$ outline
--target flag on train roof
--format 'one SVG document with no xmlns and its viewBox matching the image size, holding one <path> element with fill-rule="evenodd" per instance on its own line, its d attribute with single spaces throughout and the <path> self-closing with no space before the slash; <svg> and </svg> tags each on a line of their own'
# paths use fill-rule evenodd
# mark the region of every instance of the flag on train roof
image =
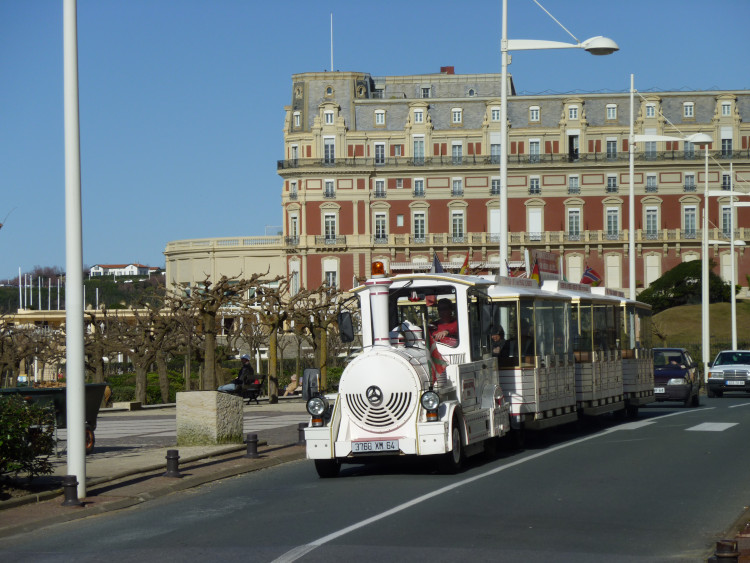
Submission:
<svg viewBox="0 0 750 563">
<path fill-rule="evenodd" d="M 444 273 L 444 270 L 440 261 L 438 258 L 436 253 L 434 253 L 434 257 L 432 267 L 430 271 L 432 273 Z"/>
<path fill-rule="evenodd" d="M 440 378 L 440 383 L 445 384 L 445 376 L 447 364 L 445 359 L 437 348 L 436 342 L 429 333 L 428 335 L 430 350 L 430 370 L 433 383 L 437 382 Z"/>
<path fill-rule="evenodd" d="M 540 273 L 539 269 L 538 260 L 535 260 L 531 275 L 530 277 L 535 280 L 540 286 L 541 284 L 540 277 Z"/>
<path fill-rule="evenodd" d="M 463 275 L 467 273 L 469 266 L 469 253 L 467 250 L 467 254 L 463 264 L 460 269 L 459 274 Z"/>
<path fill-rule="evenodd" d="M 580 283 L 583 284 L 589 284 L 593 286 L 597 286 L 601 283 L 602 279 L 600 275 L 592 268 L 587 265 L 582 276 Z"/>
</svg>

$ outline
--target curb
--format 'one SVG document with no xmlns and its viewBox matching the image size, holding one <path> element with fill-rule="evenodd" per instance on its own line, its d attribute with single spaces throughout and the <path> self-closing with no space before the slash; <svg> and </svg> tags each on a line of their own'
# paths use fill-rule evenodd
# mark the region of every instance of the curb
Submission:
<svg viewBox="0 0 750 563">
<path fill-rule="evenodd" d="M 28 504 L 49 500 L 63 494 L 63 487 L 60 488 L 15 498 L 0 502 L 0 512 Z M 128 477 L 141 474 L 154 472 L 166 468 L 164 463 L 147 465 L 137 470 L 128 470 L 105 477 L 94 478 L 87 480 L 86 484 L 87 488 L 92 487 L 119 480 Z M 189 463 L 205 459 L 216 457 L 237 451 L 241 451 L 245 449 L 245 445 L 230 446 L 223 450 L 214 452 L 208 455 L 204 454 L 181 458 L 181 463 Z M 267 445 L 267 441 L 259 441 L 258 446 L 262 446 Z"/>
<path fill-rule="evenodd" d="M 287 454 L 270 457 L 261 454 L 256 463 L 235 466 L 198 476 L 187 476 L 176 480 L 172 483 L 148 492 L 142 492 L 130 497 L 104 502 L 91 506 L 76 507 L 67 512 L 21 524 L 0 528 L 0 538 L 21 534 L 54 524 L 63 523 L 130 507 L 177 492 L 200 486 L 207 483 L 259 470 L 294 461 L 305 459 L 306 455 L 304 449 Z M 121 478 L 164 469 L 164 465 L 160 464 L 155 468 L 141 470 L 109 478 L 99 479 L 97 485 L 114 481 Z M 37 495 L 30 495 L 20 499 L 30 499 L 25 504 L 35 501 L 37 497 L 48 496 L 49 500 L 63 493 L 61 488 L 60 490 Z M 195 456 L 185 459 L 184 463 L 217 457 L 216 456 Z M 224 451 L 220 455 L 242 450 L 244 446 Z M 2 508 L 11 508 L 9 505 Z"/>
</svg>

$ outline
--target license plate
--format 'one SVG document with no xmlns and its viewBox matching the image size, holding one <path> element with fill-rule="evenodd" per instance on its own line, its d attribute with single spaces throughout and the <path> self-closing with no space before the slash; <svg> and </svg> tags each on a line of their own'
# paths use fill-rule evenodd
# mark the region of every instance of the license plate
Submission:
<svg viewBox="0 0 750 563">
<path fill-rule="evenodd" d="M 399 451 L 399 445 L 398 440 L 382 440 L 378 441 L 372 441 L 352 442 L 352 453 L 373 453 L 386 452 Z"/>
<path fill-rule="evenodd" d="M 665 393 L 665 388 L 661 387 L 655 387 L 654 389 L 654 393 L 657 394 Z"/>
<path fill-rule="evenodd" d="M 730 386 L 744 386 L 746 382 L 742 381 L 735 381 L 731 380 L 725 382 L 725 385 Z"/>
</svg>

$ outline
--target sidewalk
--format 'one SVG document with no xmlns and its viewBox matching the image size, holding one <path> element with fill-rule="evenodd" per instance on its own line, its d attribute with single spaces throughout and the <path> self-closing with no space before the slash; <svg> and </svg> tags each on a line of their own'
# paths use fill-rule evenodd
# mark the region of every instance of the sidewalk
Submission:
<svg viewBox="0 0 750 563">
<path fill-rule="evenodd" d="M 176 447 L 178 446 L 127 448 L 124 452 L 98 457 L 90 456 L 86 463 L 87 495 L 81 507 L 65 507 L 61 504 L 64 499 L 62 488 L 37 494 L 0 501 L 0 538 L 33 530 L 46 526 L 129 507 L 176 492 L 211 482 L 305 458 L 305 447 L 299 444 L 297 427 L 286 427 L 282 431 L 259 432 L 258 458 L 247 457 L 247 444 L 212 446 Z M 263 402 L 245 407 L 245 414 L 304 412 L 305 404 L 297 402 L 284 401 L 274 405 Z M 179 451 L 179 470 L 181 477 L 165 477 L 167 450 Z M 52 476 L 38 479 L 59 479 L 67 473 L 67 463 L 64 457 L 54 461 L 54 472 Z M 118 416 L 132 412 L 106 410 L 100 416 L 115 412 Z M 165 408 L 153 413 L 165 414 Z M 263 434 L 267 434 L 269 438 L 264 440 Z"/>
</svg>

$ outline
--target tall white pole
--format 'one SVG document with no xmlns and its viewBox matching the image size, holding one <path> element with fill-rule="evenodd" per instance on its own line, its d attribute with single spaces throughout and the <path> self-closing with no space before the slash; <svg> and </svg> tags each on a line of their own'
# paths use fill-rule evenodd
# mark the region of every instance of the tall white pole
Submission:
<svg viewBox="0 0 750 563">
<path fill-rule="evenodd" d="M 499 262 L 498 275 L 509 275 L 504 269 L 508 261 L 508 213 L 507 204 L 508 200 L 507 183 L 507 161 L 508 131 L 507 122 L 508 74 L 507 70 L 508 62 L 507 1 L 503 0 L 502 6 L 501 43 L 501 122 L 500 173 L 499 212 Z"/>
<path fill-rule="evenodd" d="M 331 72 L 335 71 L 334 70 L 333 61 L 333 15 L 331 11 L 330 18 L 330 54 L 331 62 L 330 60 L 331 68 Z"/>
<path fill-rule="evenodd" d="M 19 310 L 23 308 L 23 304 L 22 285 L 22 281 L 21 268 L 19 265 L 19 274 L 18 278 L 19 292 Z"/>
<path fill-rule="evenodd" d="M 83 286 L 80 151 L 77 36 L 77 0 L 64 0 L 63 26 L 64 54 L 64 101 L 65 179 L 66 247 L 66 401 L 68 440 L 67 473 L 76 476 L 78 483 L 77 491 L 79 499 L 86 497 L 85 433 L 84 334 L 82 291 Z"/>
<path fill-rule="evenodd" d="M 732 335 L 732 349 L 737 350 L 737 340 L 736 305 L 736 280 L 735 257 L 735 242 L 734 229 L 735 221 L 734 217 L 735 213 L 734 196 L 730 196 L 730 244 L 731 274 L 731 313 Z M 730 163 L 730 193 L 734 193 L 733 184 L 733 163 Z"/>
<path fill-rule="evenodd" d="M 634 75 L 630 74 L 630 119 L 629 142 L 629 296 L 631 300 L 636 300 L 635 275 L 635 228 L 634 213 L 635 209 L 634 202 Z"/>
<path fill-rule="evenodd" d="M 703 221 L 702 246 L 702 354 L 702 358 L 704 365 L 704 379 L 707 378 L 708 370 L 708 362 L 710 361 L 709 322 L 709 268 L 708 263 L 709 259 L 708 254 L 708 207 L 709 202 L 708 187 L 708 157 L 709 145 L 707 142 L 704 146 L 705 159 L 704 172 L 704 198 Z"/>
</svg>

